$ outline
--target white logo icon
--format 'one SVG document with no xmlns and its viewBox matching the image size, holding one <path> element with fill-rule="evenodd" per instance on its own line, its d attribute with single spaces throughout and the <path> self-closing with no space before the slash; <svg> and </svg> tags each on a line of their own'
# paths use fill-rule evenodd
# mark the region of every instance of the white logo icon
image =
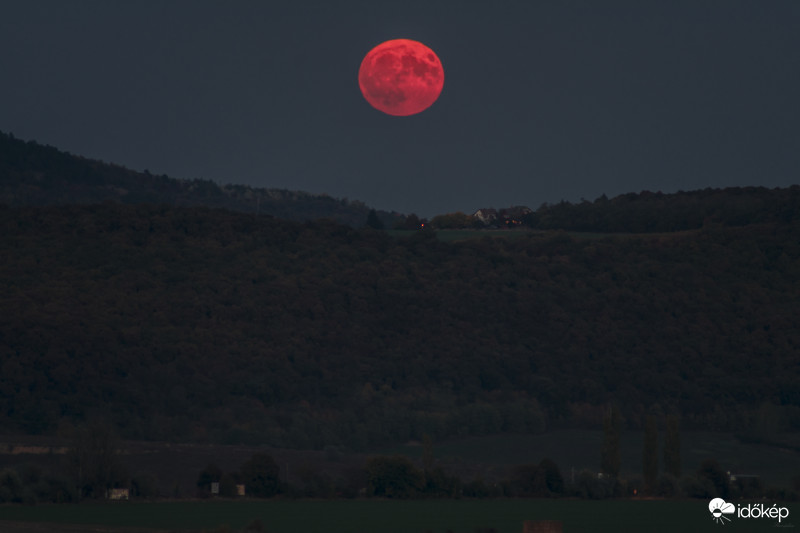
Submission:
<svg viewBox="0 0 800 533">
<path fill-rule="evenodd" d="M 711 513 L 714 521 L 724 525 L 726 521 L 730 522 L 731 519 L 723 515 L 734 514 L 736 510 L 734 504 L 725 502 L 722 498 L 713 498 L 709 504 L 709 510 Z"/>
</svg>

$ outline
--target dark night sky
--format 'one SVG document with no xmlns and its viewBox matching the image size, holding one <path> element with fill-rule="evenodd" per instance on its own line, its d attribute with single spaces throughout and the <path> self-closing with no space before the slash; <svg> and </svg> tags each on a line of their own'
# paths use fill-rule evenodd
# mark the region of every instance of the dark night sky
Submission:
<svg viewBox="0 0 800 533">
<path fill-rule="evenodd" d="M 649 190 L 662 192 L 743 185 L 786 186 L 800 181 L 800 0 L 590 0 L 417 2 L 94 0 L 10 0 L 0 10 L 0 130 L 83 155 L 159 174 L 309 191 L 360 200 L 373 207 L 423 215 L 522 204 L 537 208 L 541 203 Z M 389 117 L 368 106 L 358 89 L 357 74 L 363 55 L 379 42 L 406 37 L 424 42 L 439 55 L 445 70 L 445 87 L 439 100 L 425 112 L 411 117 Z"/>
</svg>

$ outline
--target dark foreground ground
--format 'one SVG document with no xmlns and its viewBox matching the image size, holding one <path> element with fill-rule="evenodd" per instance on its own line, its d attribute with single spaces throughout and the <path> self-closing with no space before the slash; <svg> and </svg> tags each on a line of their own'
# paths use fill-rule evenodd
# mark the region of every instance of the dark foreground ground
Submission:
<svg viewBox="0 0 800 533">
<path fill-rule="evenodd" d="M 0 530 L 4 533 L 168 533 L 168 530 L 160 530 L 122 527 L 114 527 L 98 525 L 70 525 L 46 523 L 10 522 L 2 521 L 0 524 Z"/>
<path fill-rule="evenodd" d="M 714 522 L 707 500 L 614 499 L 610 500 L 538 499 L 450 500 L 387 500 L 373 499 L 351 500 L 249 500 L 225 501 L 194 500 L 146 503 L 90 503 L 74 505 L 0 506 L 0 533 L 220 533 L 224 532 L 239 533 L 257 525 L 253 532 L 284 533 L 481 533 L 492 531 L 499 533 L 521 533 L 526 521 L 561 521 L 564 533 L 674 533 L 678 531 L 690 531 L 694 533 L 719 532 L 722 526 Z M 732 516 L 724 531 L 735 532 L 763 532 L 797 528 L 800 509 L 797 502 L 770 502 L 763 505 L 785 507 L 785 518 L 781 521 L 765 517 L 750 519 Z M 742 500 L 734 502 L 739 506 L 757 503 Z"/>
</svg>

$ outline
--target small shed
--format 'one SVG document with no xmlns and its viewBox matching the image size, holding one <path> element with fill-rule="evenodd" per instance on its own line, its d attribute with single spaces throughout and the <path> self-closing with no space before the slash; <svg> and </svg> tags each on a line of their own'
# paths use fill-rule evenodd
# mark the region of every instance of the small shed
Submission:
<svg viewBox="0 0 800 533">
<path fill-rule="evenodd" d="M 107 499 L 112 500 L 130 500 L 130 492 L 128 488 L 113 488 L 108 490 L 107 495 Z"/>
</svg>

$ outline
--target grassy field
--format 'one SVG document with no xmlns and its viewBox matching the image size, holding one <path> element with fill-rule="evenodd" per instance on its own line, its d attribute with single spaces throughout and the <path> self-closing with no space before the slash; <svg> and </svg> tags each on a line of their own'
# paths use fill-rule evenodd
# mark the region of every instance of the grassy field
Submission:
<svg viewBox="0 0 800 533">
<path fill-rule="evenodd" d="M 542 232 L 535 232 L 527 230 L 484 229 L 479 230 L 469 229 L 449 229 L 447 230 L 436 230 L 436 236 L 440 241 L 447 242 L 461 241 L 471 239 L 479 239 L 485 237 L 518 238 L 529 236 L 535 233 L 540 234 Z M 395 237 L 411 237 L 419 231 L 417 230 L 387 230 L 387 233 Z"/>
<path fill-rule="evenodd" d="M 453 242 L 490 237 L 513 239 L 535 236 L 552 236 L 562 233 L 568 235 L 574 239 L 589 240 L 611 238 L 649 237 L 664 236 L 673 236 L 692 233 L 697 230 L 691 230 L 679 232 L 663 233 L 607 233 L 568 231 L 556 230 L 505 229 L 447 229 L 443 230 L 436 230 L 436 237 L 442 242 Z M 419 230 L 386 230 L 387 234 L 397 237 L 411 237 Z"/>
<path fill-rule="evenodd" d="M 96 526 L 134 527 L 167 530 L 210 530 L 226 525 L 235 530 L 241 530 L 254 519 L 260 519 L 266 532 L 275 533 L 423 533 L 427 531 L 442 533 L 447 531 L 472 533 L 479 528 L 493 528 L 500 533 L 521 533 L 525 520 L 561 520 L 566 533 L 595 532 L 634 532 L 717 531 L 720 526 L 714 523 L 704 500 L 656 501 L 501 500 L 479 501 L 456 500 L 432 501 L 340 500 L 336 501 L 279 501 L 223 501 L 57 505 L 0 507 L 0 530 L 4 530 L 2 520 L 47 522 L 55 524 L 88 524 Z M 764 531 L 777 525 L 775 519 L 738 519 L 734 517 L 724 531 Z M 791 515 L 781 525 L 792 525 Z M 786 504 L 790 511 L 794 510 L 792 504 Z"/>
</svg>

